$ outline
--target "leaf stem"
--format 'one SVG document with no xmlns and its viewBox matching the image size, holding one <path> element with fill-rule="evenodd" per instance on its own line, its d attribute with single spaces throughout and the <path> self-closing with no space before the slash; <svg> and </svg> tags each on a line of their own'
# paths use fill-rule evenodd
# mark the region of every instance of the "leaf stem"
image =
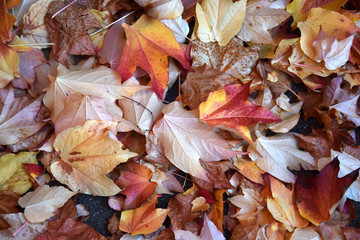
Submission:
<svg viewBox="0 0 360 240">
<path fill-rule="evenodd" d="M 18 230 L 15 230 L 17 231 L 13 233 L 12 236 L 14 237 L 26 226 L 29 222 L 30 221 L 26 221 Z"/>
<path fill-rule="evenodd" d="M 90 37 L 91 37 L 108 28 L 120 21 L 125 18 L 134 13 L 136 11 L 133 11 L 129 13 L 120 18 L 113 22 L 98 30 L 91 34 L 90 33 Z"/>
<path fill-rule="evenodd" d="M 304 64 L 296 63 L 293 64 L 301 67 L 304 67 L 319 71 L 323 73 L 325 73 L 324 69 L 319 68 Z"/>
<path fill-rule="evenodd" d="M 56 12 L 52 17 L 52 20 L 54 18 L 63 11 L 70 6 L 76 2 L 78 0 L 74 0 L 67 5 Z"/>
</svg>

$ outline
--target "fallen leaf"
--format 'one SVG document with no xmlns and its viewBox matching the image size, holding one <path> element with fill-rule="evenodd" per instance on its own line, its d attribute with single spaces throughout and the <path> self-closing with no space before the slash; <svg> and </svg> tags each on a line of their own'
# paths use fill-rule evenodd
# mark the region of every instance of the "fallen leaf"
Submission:
<svg viewBox="0 0 360 240">
<path fill-rule="evenodd" d="M 38 115 L 41 105 L 41 95 L 36 99 L 30 99 L 26 96 L 22 96 L 16 97 L 14 88 L 7 87 L 7 88 L 0 89 L 0 102 L 2 106 L 0 117 L 0 144 L 13 144 L 26 138 L 34 134 L 42 128 L 46 123 L 35 119 Z"/>
<path fill-rule="evenodd" d="M 56 122 L 60 112 L 64 109 L 66 96 L 71 94 L 78 93 L 86 96 L 100 97 L 104 99 L 107 111 L 114 117 L 114 120 L 120 120 L 122 117 L 122 110 L 116 105 L 115 101 L 123 96 L 130 97 L 135 92 L 139 90 L 149 88 L 145 86 L 139 86 L 136 80 L 132 79 L 126 84 L 121 85 L 119 74 L 109 68 L 102 66 L 98 68 L 90 70 L 71 71 L 63 75 L 57 77 L 55 81 L 48 87 L 43 99 L 44 103 L 52 112 L 52 121 Z"/>
<path fill-rule="evenodd" d="M 204 0 L 200 6 L 199 2 L 196 6 L 196 14 L 197 26 L 195 31 L 197 36 L 201 41 L 205 43 L 214 42 L 218 42 L 220 46 L 226 46 L 230 41 L 239 31 L 242 25 L 245 16 L 246 6 L 246 0 L 242 0 L 234 3 L 232 0 Z"/>
<path fill-rule="evenodd" d="M 320 130 L 317 130 L 313 129 L 311 135 L 304 135 L 302 134 L 294 135 L 298 140 L 299 138 L 299 146 L 311 154 L 314 158 L 317 161 L 322 158 L 326 157 L 330 157 L 330 152 L 331 146 L 327 138 L 327 137 L 326 133 Z"/>
<path fill-rule="evenodd" d="M 151 163 L 156 167 L 165 171 L 167 171 L 172 164 L 171 163 L 166 157 L 164 151 L 164 150 L 158 138 L 156 137 L 155 136 L 153 132 L 147 132 L 145 133 L 146 141 L 146 151 L 148 155 L 146 156 L 146 160 Z"/>
<path fill-rule="evenodd" d="M 11 9 L 12 13 L 16 18 L 15 25 L 18 26 L 19 24 L 23 19 L 23 17 L 28 11 L 31 6 L 37 2 L 37 0 L 21 0 L 19 4 L 15 7 Z"/>
<path fill-rule="evenodd" d="M 74 127 L 78 125 L 82 125 L 88 120 L 96 120 L 113 121 L 112 115 L 107 112 L 105 103 L 103 98 L 98 97 L 84 96 L 80 94 L 71 94 L 65 97 L 65 108 L 60 112 L 55 124 L 55 134 L 58 134 L 64 130 L 70 127 Z"/>
<path fill-rule="evenodd" d="M 260 45 L 256 44 L 249 47 L 244 47 L 243 42 L 239 39 L 235 37 L 225 46 L 220 46 L 216 43 L 204 43 L 197 40 L 193 40 L 194 44 L 191 49 L 191 55 L 193 59 L 192 67 L 199 67 L 205 64 L 215 69 L 235 77 L 237 78 L 241 78 L 245 75 L 249 74 L 257 61 L 259 56 Z"/>
<path fill-rule="evenodd" d="M 24 226 L 24 225 L 27 221 L 24 216 L 24 213 L 20 212 L 21 213 L 5 214 L 1 215 L 7 222 L 10 226 L 11 227 L 5 230 L 1 231 L 0 232 L 0 238 L 3 240 L 12 240 L 16 238 L 18 240 L 26 240 L 33 239 L 39 234 L 46 230 L 48 224 L 47 222 L 39 223 L 29 223 Z M 15 238 L 13 235 L 19 228 L 23 227 L 22 231 L 21 229 L 21 234 L 17 234 Z"/>
<path fill-rule="evenodd" d="M 182 13 L 184 8 L 181 0 L 168 0 L 164 1 L 154 0 L 135 0 L 136 4 L 137 3 L 146 10 L 146 14 L 154 18 L 159 19 L 173 19 L 180 16 Z"/>
<path fill-rule="evenodd" d="M 198 109 L 201 102 L 205 102 L 208 97 L 210 92 L 221 89 L 223 87 L 228 84 L 240 83 L 240 79 L 237 78 L 210 67 L 206 63 L 200 67 L 193 67 L 194 71 L 188 73 L 184 82 L 181 86 L 181 89 L 184 103 L 191 109 Z"/>
<path fill-rule="evenodd" d="M 76 192 L 72 192 L 61 186 L 56 186 L 50 187 L 47 185 L 43 185 L 38 187 L 35 191 L 27 193 L 27 194 L 20 198 L 18 202 L 21 207 L 25 208 L 24 213 L 27 220 L 32 223 L 38 223 L 43 222 L 53 216 L 54 216 L 54 211 L 65 204 L 68 200 L 70 198 L 76 194 Z"/>
<path fill-rule="evenodd" d="M 293 183 L 295 182 L 295 176 L 288 169 L 296 170 L 300 170 L 301 167 L 310 170 L 316 170 L 316 163 L 313 157 L 307 152 L 299 150 L 297 146 L 297 142 L 292 133 L 285 134 L 269 137 L 258 135 L 258 139 L 256 141 L 256 151 L 252 146 L 248 149 L 250 158 L 264 171 L 269 173 L 274 176 L 283 181 Z"/>
<path fill-rule="evenodd" d="M 122 211 L 120 219 L 119 230 L 129 233 L 133 236 L 139 234 L 149 234 L 155 231 L 160 228 L 167 215 L 170 210 L 158 208 L 156 210 L 155 207 L 157 201 L 157 197 L 153 195 L 150 200 L 138 208 L 124 211 Z"/>
<path fill-rule="evenodd" d="M 37 163 L 36 156 L 37 152 L 23 152 L 16 154 L 15 153 L 6 154 L 0 157 L 0 166 L 1 164 L 0 171 L 0 190 L 10 190 L 18 194 L 23 194 L 29 190 L 32 186 L 32 179 L 25 169 L 23 163 Z"/>
<path fill-rule="evenodd" d="M 17 53 L 15 50 L 0 42 L 0 88 L 3 88 L 16 77 L 20 76 L 19 75 L 19 58 Z"/>
<path fill-rule="evenodd" d="M 307 239 L 316 240 L 321 239 L 320 236 L 320 235 L 311 225 L 310 227 L 302 228 L 296 228 L 293 233 L 290 239 L 291 240 L 296 240 Z"/>
<path fill-rule="evenodd" d="M 116 122 L 93 120 L 87 120 L 83 126 L 69 128 L 57 135 L 53 144 L 54 148 L 59 154 L 60 159 L 52 163 L 50 167 L 52 175 L 59 181 L 67 185 L 74 191 L 78 191 L 89 194 L 104 196 L 116 195 L 121 190 L 115 183 L 104 175 L 109 172 L 119 164 L 136 155 L 128 150 L 122 150 L 123 146 L 121 142 L 108 137 L 108 131 L 116 127 Z"/>
<path fill-rule="evenodd" d="M 135 124 L 140 130 L 143 135 L 147 131 L 151 130 L 153 126 L 155 121 L 161 114 L 162 108 L 165 106 L 152 90 L 142 90 L 135 93 L 130 97 L 118 100 L 119 105 L 123 112 L 124 118 Z"/>
<path fill-rule="evenodd" d="M 240 39 L 247 42 L 250 41 L 253 43 L 270 44 L 275 44 L 269 31 L 283 22 L 290 17 L 289 13 L 282 9 L 278 9 L 270 8 L 268 4 L 264 3 L 266 1 L 255 1 L 246 7 L 246 11 L 245 18 L 242 25 L 241 29 L 237 35 Z"/>
<path fill-rule="evenodd" d="M 17 213 L 19 212 L 18 203 L 19 196 L 20 197 L 21 196 L 12 191 L 7 191 L 1 190 L 0 193 L 0 204 L 1 202 L 0 209 L 0 214 Z"/>
<path fill-rule="evenodd" d="M 177 167 L 183 171 L 190 174 L 195 177 L 208 181 L 205 170 L 200 164 L 199 159 L 206 161 L 216 161 L 233 157 L 239 154 L 239 152 L 231 151 L 226 141 L 224 140 L 215 133 L 213 129 L 200 122 L 194 112 L 184 110 L 178 102 L 173 102 L 163 108 L 164 117 L 155 124 L 153 128 L 154 135 L 159 139 L 163 146 L 166 157 Z M 212 151 L 208 151 L 208 149 L 212 149 Z"/>
<path fill-rule="evenodd" d="M 75 221 L 69 217 L 65 219 L 57 219 L 48 223 L 47 230 L 43 233 L 38 235 L 34 240 L 41 240 L 58 239 L 62 238 L 69 239 L 88 240 L 90 239 L 103 240 L 107 239 L 105 237 L 98 233 L 92 228 L 86 224 L 81 222 Z"/>
<path fill-rule="evenodd" d="M 207 211 L 210 207 L 210 206 L 207 202 L 206 204 L 206 199 L 203 197 L 202 196 L 195 198 L 191 203 L 192 205 L 191 212 L 202 211 L 202 212 Z"/>
<path fill-rule="evenodd" d="M 175 38 L 178 43 L 185 43 L 186 40 L 190 30 L 188 22 L 185 20 L 180 16 L 179 17 L 172 19 L 165 19 L 159 20 L 163 23 L 173 32 Z"/>
<path fill-rule="evenodd" d="M 315 225 L 318 226 L 323 222 L 330 220 L 330 214 L 336 208 L 337 204 L 350 185 L 355 181 L 358 176 L 358 170 L 353 171 L 342 178 L 337 177 L 339 170 L 339 159 L 334 159 L 317 174 L 314 176 L 303 169 L 301 169 L 295 183 L 295 194 L 298 201 L 297 206 L 301 215 Z"/>
<path fill-rule="evenodd" d="M 49 47 L 50 40 L 48 31 L 46 27 L 45 20 L 44 18 L 48 10 L 51 0 L 39 0 L 31 5 L 28 11 L 24 14 L 23 21 L 24 26 L 22 33 L 22 37 L 26 43 L 30 44 L 34 44 L 38 48 L 44 48 Z M 26 3 L 23 3 L 25 8 Z"/>
<path fill-rule="evenodd" d="M 259 184 L 264 185 L 263 176 L 262 176 L 265 172 L 258 167 L 255 162 L 242 159 L 241 157 L 237 156 L 235 162 L 234 160 L 234 164 L 238 169 L 238 171 L 248 179 L 254 182 Z"/>
<path fill-rule="evenodd" d="M 126 24 L 122 25 L 126 31 L 127 40 L 121 60 L 118 70 L 122 78 L 123 82 L 130 78 L 134 73 L 137 65 L 148 72 L 152 80 L 153 89 L 157 96 L 162 100 L 164 97 L 163 95 L 169 79 L 168 66 L 168 55 L 178 60 L 186 69 L 191 70 L 190 64 L 185 57 L 181 48 L 171 31 L 162 23 L 144 14 L 134 25 L 130 26 Z"/>
<path fill-rule="evenodd" d="M 357 95 L 351 99 L 344 101 L 338 103 L 330 107 L 333 108 L 337 110 L 339 112 L 343 114 L 346 118 L 346 119 L 351 121 L 357 125 L 355 126 L 359 126 L 360 124 L 360 122 L 358 112 L 358 106 L 359 96 Z"/>
<path fill-rule="evenodd" d="M 267 109 L 261 106 L 258 106 L 246 100 L 249 98 L 249 90 L 251 81 L 244 86 L 240 84 L 226 85 L 221 89 L 210 93 L 207 100 L 199 105 L 199 115 L 201 120 L 205 121 L 211 127 L 222 125 L 228 128 L 238 130 L 239 127 L 252 125 L 259 122 L 266 123 L 270 123 L 282 121 Z M 238 131 L 242 133 L 242 130 Z"/>
<path fill-rule="evenodd" d="M 0 20 L 1 24 L 0 29 L 0 42 L 5 42 L 10 40 L 11 39 L 10 34 L 10 32 L 16 20 L 16 18 L 12 15 L 8 13 L 5 1 L 1 1 L 0 6 Z"/>
<path fill-rule="evenodd" d="M 275 178 L 270 175 L 266 175 L 269 177 L 269 181 L 271 192 L 271 196 L 267 196 L 267 208 L 272 214 L 275 219 L 284 224 L 287 230 L 291 232 L 298 228 L 303 228 L 307 226 L 309 222 L 302 217 L 299 212 L 296 206 L 295 191 L 292 185 L 292 190 L 288 189 L 284 184 Z"/>
<path fill-rule="evenodd" d="M 215 189 L 214 192 L 214 203 L 211 207 L 210 211 L 208 214 L 209 219 L 211 220 L 220 232 L 224 232 L 223 226 L 224 216 L 224 197 L 225 189 Z"/>
<path fill-rule="evenodd" d="M 45 22 L 51 42 L 55 43 L 52 49 L 55 59 L 67 67 L 67 54 L 80 55 L 95 55 L 95 51 L 87 31 L 91 28 L 96 27 L 101 27 L 94 17 L 90 12 L 90 11 L 75 4 L 70 5 L 53 18 L 52 17 L 57 11 L 66 6 L 65 2 L 58 1 L 50 3 L 47 14 L 45 16 Z"/>
<path fill-rule="evenodd" d="M 158 184 L 150 181 L 153 174 L 151 170 L 146 166 L 135 163 L 127 163 L 120 165 L 120 168 L 118 168 L 120 176 L 115 182 L 121 189 L 124 189 L 119 193 L 126 195 L 124 206 L 124 209 L 132 209 L 138 207 L 154 193 L 157 185 Z"/>
</svg>

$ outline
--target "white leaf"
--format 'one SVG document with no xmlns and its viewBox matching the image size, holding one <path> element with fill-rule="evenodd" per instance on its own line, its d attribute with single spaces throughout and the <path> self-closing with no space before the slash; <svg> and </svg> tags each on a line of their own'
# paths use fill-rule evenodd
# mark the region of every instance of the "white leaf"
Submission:
<svg viewBox="0 0 360 240">
<path fill-rule="evenodd" d="M 360 96 L 357 96 L 349 100 L 341 102 L 337 104 L 330 107 L 330 108 L 334 108 L 339 112 L 343 113 L 346 117 L 348 120 L 353 121 L 358 127 L 360 124 L 360 117 L 357 113 L 357 104 L 359 97 Z"/>
<path fill-rule="evenodd" d="M 200 240 L 225 240 L 225 238 L 223 234 L 209 218 L 205 214 L 204 220 L 204 224 L 201 230 L 200 236 Z"/>
<path fill-rule="evenodd" d="M 174 19 L 165 19 L 159 20 L 163 23 L 172 31 L 178 43 L 184 43 L 188 34 L 190 30 L 189 26 L 186 20 L 182 19 L 182 17 L 180 16 Z"/>
</svg>

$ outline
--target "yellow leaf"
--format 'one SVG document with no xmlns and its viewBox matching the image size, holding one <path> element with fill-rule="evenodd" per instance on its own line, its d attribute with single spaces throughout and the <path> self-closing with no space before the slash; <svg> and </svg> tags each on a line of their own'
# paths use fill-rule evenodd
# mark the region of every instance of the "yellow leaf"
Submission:
<svg viewBox="0 0 360 240">
<path fill-rule="evenodd" d="M 0 88 L 4 88 L 10 81 L 14 79 L 14 78 L 19 76 L 19 58 L 17 52 L 13 49 L 1 43 L 0 44 Z"/>
<path fill-rule="evenodd" d="M 199 4 L 196 5 L 196 9 L 197 27 L 196 34 L 198 38 L 202 41 L 206 43 L 211 42 L 218 42 L 222 46 L 227 45 L 230 41 L 240 30 L 245 16 L 246 8 L 246 0 L 241 0 L 235 3 L 231 0 L 204 0 L 201 5 Z"/>
<path fill-rule="evenodd" d="M 15 192 L 21 195 L 28 191 L 32 187 L 31 177 L 24 168 L 23 163 L 32 163 L 37 164 L 36 156 L 37 152 L 23 152 L 16 154 L 12 154 L 14 153 L 4 155 L 0 157 L 0 190 L 10 190 Z"/>
<path fill-rule="evenodd" d="M 123 150 L 123 144 L 119 141 L 107 137 L 109 130 L 116 128 L 117 122 L 94 120 L 88 120 L 83 126 L 79 126 L 66 129 L 57 136 L 54 142 L 53 146 L 60 156 L 60 159 L 52 163 L 50 167 L 52 173 L 55 178 L 62 183 L 67 185 L 74 191 L 79 191 L 82 193 L 103 196 L 115 195 L 121 190 L 113 181 L 106 177 L 106 174 L 115 168 L 119 164 L 126 161 L 130 158 L 138 155 L 128 150 Z"/>
</svg>

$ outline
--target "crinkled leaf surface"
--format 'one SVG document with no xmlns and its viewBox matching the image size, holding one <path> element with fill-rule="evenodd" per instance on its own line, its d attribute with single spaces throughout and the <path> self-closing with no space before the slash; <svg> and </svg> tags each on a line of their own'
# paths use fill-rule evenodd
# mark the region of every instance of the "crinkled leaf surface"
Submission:
<svg viewBox="0 0 360 240">
<path fill-rule="evenodd" d="M 134 25 L 130 26 L 126 24 L 122 24 L 126 33 L 127 39 L 125 47 L 118 70 L 121 75 L 123 82 L 130 78 L 134 73 L 138 65 L 147 72 L 148 72 L 153 82 L 153 89 L 159 98 L 163 99 L 163 95 L 169 79 L 168 60 L 168 55 L 176 59 L 187 69 L 191 69 L 190 65 L 185 56 L 179 44 L 176 40 L 172 32 L 162 23 L 144 14 Z"/>
<path fill-rule="evenodd" d="M 240 153 L 230 149 L 226 141 L 216 134 L 212 128 L 200 122 L 194 111 L 187 111 L 182 108 L 180 102 L 174 102 L 164 107 L 163 111 L 164 115 L 163 118 L 158 121 L 153 128 L 153 132 L 162 144 L 166 157 L 177 167 L 183 171 L 203 180 L 208 181 L 205 170 L 200 164 L 199 159 L 206 161 L 216 161 L 233 157 Z"/>
<path fill-rule="evenodd" d="M 69 190 L 61 186 L 56 186 L 50 187 L 47 185 L 43 185 L 38 187 L 35 191 L 28 193 L 19 199 L 19 205 L 25 209 L 24 214 L 27 220 L 32 223 L 38 223 L 43 222 L 53 216 L 54 216 L 54 211 L 59 208 L 63 206 L 70 198 L 76 194 L 76 192 L 69 191 Z"/>
<path fill-rule="evenodd" d="M 60 133 L 55 139 L 53 146 L 58 153 L 60 158 L 51 164 L 50 168 L 52 173 L 57 180 L 69 186 L 74 191 L 79 191 L 83 193 L 104 196 L 116 195 L 121 189 L 105 175 L 116 167 L 119 163 L 124 162 L 136 155 L 128 150 L 123 150 L 123 144 L 119 141 L 112 139 L 108 136 L 108 131 L 116 127 L 116 122 L 93 120 L 87 120 L 83 126 L 69 128 Z"/>
</svg>

